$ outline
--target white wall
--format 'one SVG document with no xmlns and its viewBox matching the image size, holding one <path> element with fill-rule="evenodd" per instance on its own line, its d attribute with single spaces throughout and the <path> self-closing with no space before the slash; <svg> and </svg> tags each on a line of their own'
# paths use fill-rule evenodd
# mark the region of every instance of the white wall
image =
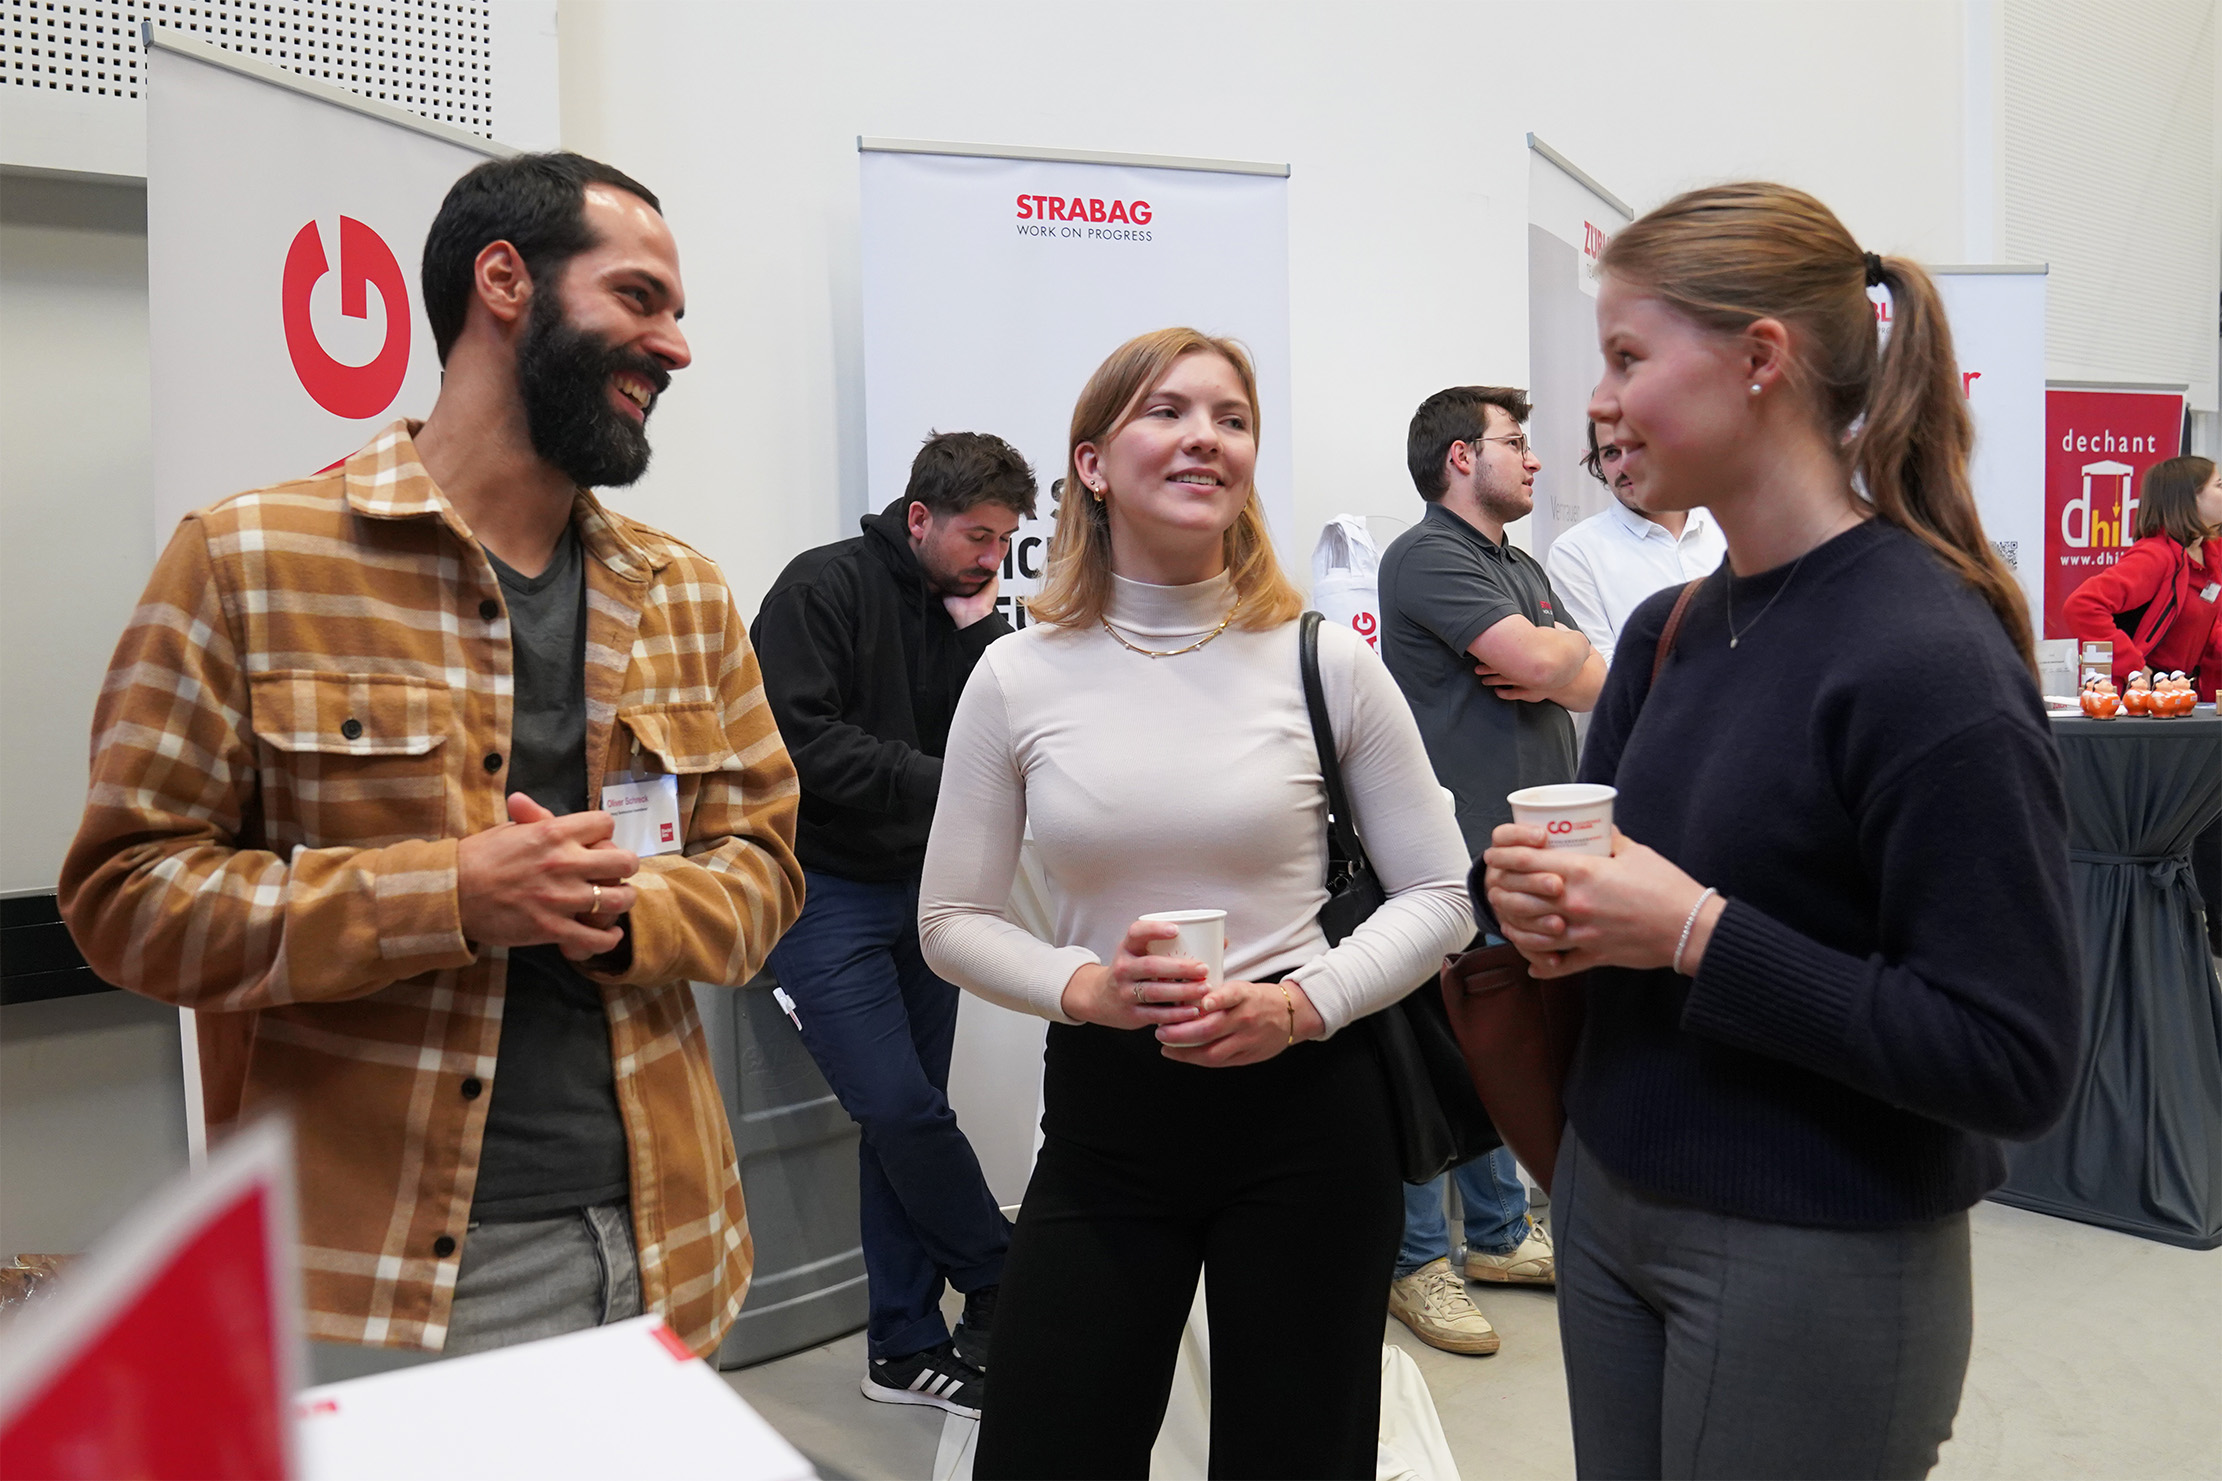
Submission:
<svg viewBox="0 0 2222 1481">
<path fill-rule="evenodd" d="M 1456 4 L 1185 3 L 690 4 L 564 0 L 559 13 L 565 144 L 610 160 L 662 194 L 682 249 L 695 359 L 657 413 L 655 469 L 615 503 L 692 541 L 723 562 L 748 610 L 794 552 L 851 533 L 864 496 L 855 137 L 864 134 L 1289 162 L 1297 527 L 1313 531 L 1337 509 L 1413 516 L 1419 507 L 1402 467 L 1403 430 L 1417 401 L 1445 384 L 1525 378 L 1525 132 L 1534 131 L 1640 209 L 1691 183 L 1757 174 L 1817 192 L 1874 249 L 1960 259 L 1961 11 L 1936 3 Z"/>
<path fill-rule="evenodd" d="M 151 568 L 145 197 L 137 182 L 93 183 L 0 176 L 0 893 L 50 892 L 84 802 L 90 718 L 106 662 Z M 121 1213 L 187 1160 L 177 1011 L 121 992 L 0 1008 L 0 1252 L 80 1253 Z"/>
<path fill-rule="evenodd" d="M 136 183 L 98 185 L 10 176 L 0 178 L 0 893 L 51 890 L 84 802 L 90 721 L 106 663 L 151 569 L 145 193 Z"/>
<path fill-rule="evenodd" d="M 118 991 L 0 1008 L 0 1261 L 22 1252 L 80 1254 L 139 1199 L 187 1164 L 178 1013 L 172 1008 Z"/>
<path fill-rule="evenodd" d="M 2222 287 L 2222 157 L 2218 157 L 2217 7 L 2213 0 L 2005 0 L 2003 11 L 2003 249 L 2007 260 L 2050 262 L 2047 360 L 2052 378 L 2188 383 L 2191 407 L 2217 409 L 2216 298 Z"/>
</svg>

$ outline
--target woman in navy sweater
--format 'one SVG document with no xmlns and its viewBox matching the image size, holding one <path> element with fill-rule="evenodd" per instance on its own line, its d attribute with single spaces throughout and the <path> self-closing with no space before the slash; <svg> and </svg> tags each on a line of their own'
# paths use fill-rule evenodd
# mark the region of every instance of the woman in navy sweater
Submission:
<svg viewBox="0 0 2222 1481">
<path fill-rule="evenodd" d="M 1728 559 L 1692 596 L 1654 689 L 1652 664 L 1678 590 L 1658 593 L 1631 617 L 1592 724 L 1581 776 L 1619 788 L 1612 858 L 1543 850 L 1541 829 L 1500 827 L 1477 884 L 1539 977 L 1592 973 L 1554 1192 L 1562 1333 L 1581 1476 L 1923 1476 L 1957 1411 L 1972 1333 L 1967 1209 L 2003 1179 L 2000 1138 L 2034 1138 L 2062 1112 L 2078 1062 L 2080 1022 L 2060 769 L 2033 678 L 2031 631 L 2018 589 L 1983 537 L 1965 472 L 1971 434 L 1939 295 L 1917 264 L 1865 253 L 1820 201 L 1781 186 L 1748 183 L 1686 193 L 1621 231 L 1604 253 L 1598 315 L 1606 371 L 1589 408 L 1648 510 L 1710 508 L 1727 537 Z M 1868 286 L 1891 291 L 1894 325 L 1879 355 Z"/>
</svg>

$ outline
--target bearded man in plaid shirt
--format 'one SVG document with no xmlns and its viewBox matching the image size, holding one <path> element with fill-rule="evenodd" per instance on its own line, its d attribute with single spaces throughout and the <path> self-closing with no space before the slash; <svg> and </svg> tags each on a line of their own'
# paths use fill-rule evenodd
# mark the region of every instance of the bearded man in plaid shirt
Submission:
<svg viewBox="0 0 2222 1481">
<path fill-rule="evenodd" d="M 633 483 L 647 467 L 647 416 L 689 354 L 676 249 L 655 195 L 615 170 L 575 155 L 547 153 L 481 164 L 453 186 L 427 238 L 422 289 L 446 375 L 428 419 L 397 422 L 332 470 L 209 505 L 181 522 L 118 646 L 95 718 L 90 799 L 60 884 L 64 914 L 86 958 L 107 981 L 195 1011 L 209 1127 L 282 1106 L 298 1125 L 307 1332 L 323 1342 L 462 1354 L 655 1311 L 699 1354 L 712 1352 L 745 1297 L 753 1256 L 732 1143 L 688 982 L 744 983 L 800 909 L 803 881 L 793 848 L 798 792 L 740 615 L 716 565 L 676 540 L 605 509 L 587 489 Z"/>
</svg>

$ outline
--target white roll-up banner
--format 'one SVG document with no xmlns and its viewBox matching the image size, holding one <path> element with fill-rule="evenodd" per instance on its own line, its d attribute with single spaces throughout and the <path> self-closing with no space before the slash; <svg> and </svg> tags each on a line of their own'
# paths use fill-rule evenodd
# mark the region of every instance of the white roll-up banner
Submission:
<svg viewBox="0 0 2222 1481">
<path fill-rule="evenodd" d="M 1933 270 L 1950 322 L 1960 379 L 1976 434 L 1969 473 L 1985 534 L 2022 586 L 2037 636 L 2044 637 L 2045 580 L 2046 272 L 2045 268 L 1939 268 Z"/>
<path fill-rule="evenodd" d="M 447 191 L 458 176 L 506 146 L 157 30 L 148 53 L 148 262 L 156 549 L 166 544 L 181 515 L 235 493 L 314 473 L 351 453 L 393 416 L 426 414 L 438 391 L 440 368 L 417 286 L 424 237 Z"/>
<path fill-rule="evenodd" d="M 1533 412 L 1527 431 L 1540 465 L 1534 485 L 1534 507 L 1522 541 L 1517 524 L 1509 533 L 1540 559 L 1560 533 L 1612 505 L 1611 492 L 1581 465 L 1587 449 L 1587 405 L 1604 369 L 1596 327 L 1597 262 L 1608 240 L 1632 218 L 1621 203 L 1530 136 L 1528 209 L 1529 391 Z"/>
<path fill-rule="evenodd" d="M 422 243 L 446 192 L 459 175 L 508 147 L 158 29 L 147 50 L 147 224 L 155 550 L 165 547 L 182 515 L 239 492 L 309 475 L 349 455 L 395 415 L 425 415 L 437 395 L 440 368 L 418 289 Z M 196 1162 L 206 1154 L 198 1038 L 190 1010 L 180 1010 L 189 1144 Z"/>
<path fill-rule="evenodd" d="M 1262 403 L 1257 482 L 1283 565 L 1300 580 L 1309 543 L 1292 528 L 1286 169 L 1279 167 L 1041 157 L 1043 151 L 922 152 L 943 147 L 860 140 L 863 315 L 868 489 L 873 510 L 902 496 L 920 443 L 935 431 L 991 432 L 1013 444 L 1034 466 L 1041 486 L 1038 518 L 1022 523 L 1004 571 L 1003 611 L 1024 626 L 1024 599 L 1039 589 L 1065 463 L 1072 408 L 1086 380 L 1109 353 L 1139 333 L 1180 324 L 1243 342 L 1255 363 Z M 1031 1168 L 1044 1024 L 967 996 L 961 1010 L 949 1096 L 1000 1202 L 1017 1203 Z"/>
</svg>

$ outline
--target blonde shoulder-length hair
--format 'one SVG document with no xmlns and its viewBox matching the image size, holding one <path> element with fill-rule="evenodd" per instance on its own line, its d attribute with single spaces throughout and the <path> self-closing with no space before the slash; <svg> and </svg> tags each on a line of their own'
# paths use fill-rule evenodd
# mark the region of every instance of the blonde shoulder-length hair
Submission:
<svg viewBox="0 0 2222 1481">
<path fill-rule="evenodd" d="M 1063 492 L 1042 591 L 1028 602 L 1028 614 L 1037 621 L 1072 629 L 1092 628 L 1102 620 L 1112 591 L 1111 535 L 1108 504 L 1090 496 L 1077 467 L 1077 451 L 1083 443 L 1101 448 L 1137 415 L 1140 403 L 1182 357 L 1197 353 L 1216 353 L 1234 368 L 1249 404 L 1253 436 L 1259 421 L 1255 372 L 1245 349 L 1235 340 L 1212 337 L 1192 328 L 1174 327 L 1138 336 L 1115 350 L 1096 370 L 1081 393 L 1072 417 Z M 1231 625 L 1250 630 L 1267 630 L 1294 620 L 1304 609 L 1303 597 L 1278 566 L 1254 480 L 1238 517 L 1223 536 L 1225 563 L 1237 598 Z"/>
</svg>

